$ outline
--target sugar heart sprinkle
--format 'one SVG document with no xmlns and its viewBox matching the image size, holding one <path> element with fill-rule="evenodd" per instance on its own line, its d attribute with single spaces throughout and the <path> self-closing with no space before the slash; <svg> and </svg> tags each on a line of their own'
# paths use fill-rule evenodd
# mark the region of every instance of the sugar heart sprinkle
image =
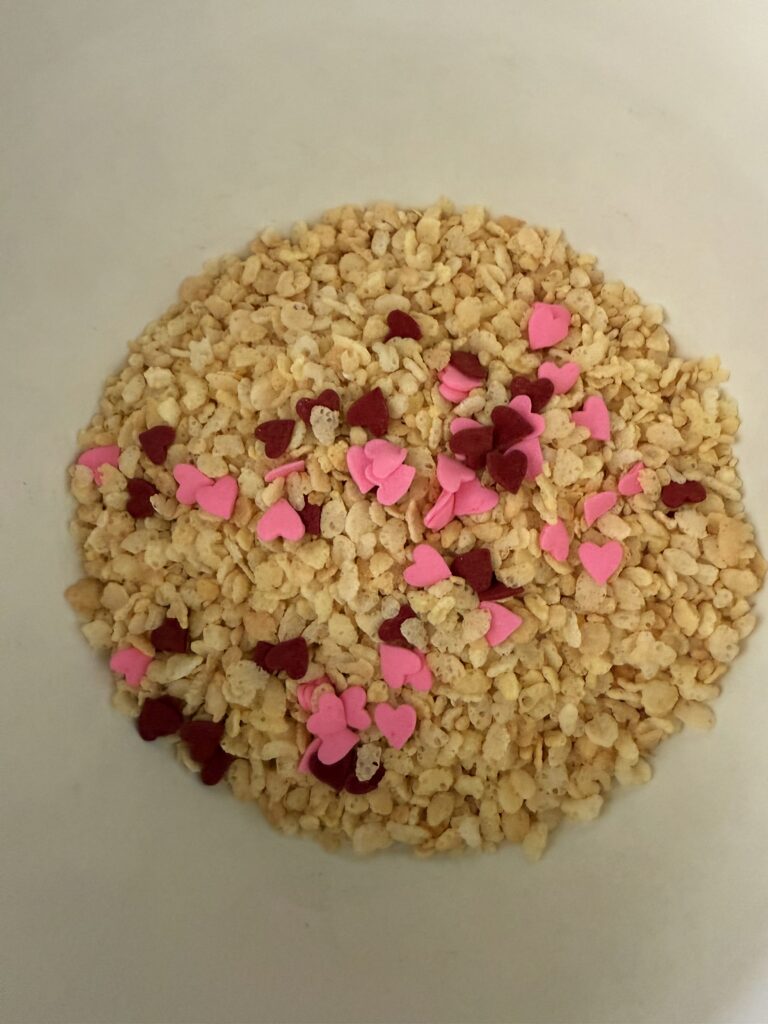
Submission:
<svg viewBox="0 0 768 1024">
<path fill-rule="evenodd" d="M 139 433 L 138 437 L 139 445 L 150 460 L 157 465 L 162 465 L 166 460 L 169 447 L 174 443 L 176 434 L 174 427 L 167 425 L 158 425 Z"/>
<path fill-rule="evenodd" d="M 377 387 L 365 393 L 347 409 L 346 420 L 349 426 L 360 426 L 367 430 L 376 437 L 382 437 L 386 434 L 389 423 L 389 412 L 386 400 L 381 389 Z"/>
<path fill-rule="evenodd" d="M 283 671 L 292 679 L 300 679 L 306 674 L 309 662 L 309 654 L 307 644 L 303 637 L 296 637 L 281 642 L 271 647 L 264 657 L 264 664 L 267 670 L 273 674 Z"/>
<path fill-rule="evenodd" d="M 490 588 L 493 576 L 493 569 L 490 551 L 485 548 L 479 547 L 454 557 L 451 566 L 452 575 L 463 578 L 477 594 Z"/>
<path fill-rule="evenodd" d="M 256 427 L 254 434 L 256 438 L 264 443 L 264 450 L 267 458 L 278 458 L 288 449 L 293 433 L 295 421 L 288 419 L 275 419 L 263 423 Z"/>
<path fill-rule="evenodd" d="M 388 333 L 384 340 L 388 341 L 395 337 L 408 338 L 414 340 L 420 340 L 422 336 L 422 332 L 416 320 L 406 312 L 396 309 L 391 311 L 387 316 Z"/>
<path fill-rule="evenodd" d="M 156 698 L 147 698 L 143 704 L 137 720 L 137 729 L 142 739 L 149 742 L 159 738 L 175 734 L 181 726 L 184 720 L 182 712 L 183 701 L 166 695 Z"/>
<path fill-rule="evenodd" d="M 189 630 L 181 626 L 175 618 L 166 617 L 163 623 L 150 633 L 150 638 L 157 653 L 186 653 L 188 649 Z"/>
<path fill-rule="evenodd" d="M 145 518 L 153 516 L 155 512 L 150 500 L 152 496 L 158 493 L 157 488 L 149 481 L 138 478 L 133 478 L 126 481 L 126 489 L 129 496 L 126 505 L 126 511 L 135 519 Z"/>
<path fill-rule="evenodd" d="M 316 407 L 324 407 L 339 412 L 341 408 L 341 402 L 340 397 L 337 392 L 331 389 L 325 389 L 315 399 L 305 398 L 299 399 L 296 404 L 296 413 L 301 420 L 309 426 L 311 422 L 311 416 L 312 410 Z"/>
</svg>

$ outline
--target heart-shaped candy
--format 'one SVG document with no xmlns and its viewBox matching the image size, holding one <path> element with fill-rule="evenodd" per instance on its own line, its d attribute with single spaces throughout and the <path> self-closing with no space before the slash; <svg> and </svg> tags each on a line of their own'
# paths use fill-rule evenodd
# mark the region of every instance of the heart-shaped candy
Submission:
<svg viewBox="0 0 768 1024">
<path fill-rule="evenodd" d="M 340 696 L 346 715 L 346 722 L 349 727 L 360 730 L 364 730 L 370 726 L 371 722 L 370 716 L 366 710 L 367 696 L 366 690 L 360 686 L 353 686 L 346 689 Z"/>
<path fill-rule="evenodd" d="M 179 729 L 179 737 L 186 743 L 191 758 L 199 764 L 204 764 L 213 757 L 224 735 L 224 721 L 217 722 L 202 720 L 186 721 Z"/>
<path fill-rule="evenodd" d="M 481 426 L 480 422 L 468 417 L 457 416 L 452 418 L 449 424 L 449 430 L 452 435 L 460 432 L 463 430 L 468 430 L 477 428 Z"/>
<path fill-rule="evenodd" d="M 309 502 L 307 499 L 303 508 L 299 510 L 298 514 L 305 528 L 306 533 L 312 536 L 321 536 L 321 522 L 322 506 Z"/>
<path fill-rule="evenodd" d="M 707 492 L 703 485 L 697 481 L 684 481 L 683 483 L 671 482 L 661 487 L 661 498 L 665 505 L 671 509 L 676 509 L 685 504 L 696 504 L 705 500 Z"/>
<path fill-rule="evenodd" d="M 340 397 L 337 392 L 331 389 L 324 389 L 316 399 L 304 398 L 299 399 L 296 404 L 296 412 L 300 419 L 308 425 L 311 423 L 311 412 L 316 407 L 325 407 L 337 412 L 340 411 L 341 405 Z"/>
<path fill-rule="evenodd" d="M 339 792 L 343 789 L 354 770 L 356 759 L 356 754 L 354 748 L 334 764 L 324 764 L 319 758 L 317 749 L 309 756 L 309 770 L 315 778 Z"/>
<path fill-rule="evenodd" d="M 586 427 L 589 431 L 591 437 L 597 440 L 610 441 L 611 435 L 610 414 L 602 397 L 591 395 L 585 401 L 581 410 L 571 413 L 572 420 L 576 425 Z"/>
<path fill-rule="evenodd" d="M 83 451 L 76 460 L 78 465 L 83 465 L 90 469 L 95 483 L 99 487 L 104 480 L 100 468 L 106 465 L 118 467 L 120 455 L 120 449 L 118 445 L 107 445 L 94 447 Z"/>
<path fill-rule="evenodd" d="M 157 425 L 138 434 L 139 445 L 150 460 L 157 465 L 161 465 L 166 461 L 168 449 L 175 442 L 175 431 L 173 427 L 168 425 Z"/>
<path fill-rule="evenodd" d="M 383 765 L 380 765 L 369 779 L 365 780 L 358 779 L 354 771 L 350 773 L 345 783 L 344 789 L 351 794 L 362 795 L 369 793 L 376 789 L 386 773 Z"/>
<path fill-rule="evenodd" d="M 254 662 L 266 671 L 268 671 L 266 661 L 267 656 L 275 645 L 266 641 L 258 641 L 251 655 Z"/>
<path fill-rule="evenodd" d="M 297 684 L 296 693 L 298 702 L 301 708 L 306 711 L 316 711 L 318 707 L 319 697 L 323 694 L 315 691 L 322 687 L 327 692 L 331 692 L 332 687 L 327 676 L 322 676 L 304 683 Z"/>
<path fill-rule="evenodd" d="M 513 446 L 512 450 L 519 452 L 525 456 L 527 460 L 527 467 L 525 475 L 526 479 L 531 480 L 535 479 L 541 472 L 544 464 L 543 455 L 539 438 L 535 436 L 531 435 L 518 442 Z"/>
<path fill-rule="evenodd" d="M 378 487 L 376 496 L 380 504 L 384 506 L 390 506 L 401 500 L 407 492 L 415 477 L 416 471 L 414 467 L 406 465 L 402 465 L 392 472 Z"/>
<path fill-rule="evenodd" d="M 305 638 L 298 636 L 281 642 L 271 647 L 264 657 L 264 664 L 267 671 L 273 674 L 283 671 L 292 679 L 300 679 L 306 674 L 309 663 L 309 653 Z"/>
<path fill-rule="evenodd" d="M 403 575 L 406 582 L 412 587 L 429 587 L 442 580 L 450 578 L 451 572 L 444 558 L 430 544 L 420 544 L 415 546 L 412 553 L 412 564 L 405 569 Z"/>
<path fill-rule="evenodd" d="M 382 677 L 392 689 L 400 689 L 408 679 L 420 671 L 423 666 L 423 658 L 419 652 L 407 648 L 386 644 L 379 644 L 379 650 L 380 666 Z"/>
<path fill-rule="evenodd" d="M 422 665 L 419 671 L 409 676 L 406 682 L 415 690 L 425 692 L 431 689 L 433 682 L 433 675 L 422 653 Z"/>
<path fill-rule="evenodd" d="M 358 734 L 345 727 L 338 731 L 322 737 L 316 756 L 321 763 L 328 765 L 334 764 L 342 760 L 356 745 L 358 741 Z"/>
<path fill-rule="evenodd" d="M 640 472 L 645 468 L 644 463 L 641 461 L 636 463 L 626 472 L 620 478 L 618 484 L 618 490 L 621 495 L 628 497 L 643 493 L 643 488 L 639 478 Z"/>
<path fill-rule="evenodd" d="M 406 312 L 398 309 L 394 309 L 388 313 L 386 320 L 389 330 L 384 340 L 387 341 L 396 337 L 407 338 L 414 340 L 420 340 L 422 336 L 422 332 L 416 320 Z"/>
<path fill-rule="evenodd" d="M 478 387 L 482 386 L 483 378 L 476 378 L 466 375 L 459 370 L 456 366 L 449 363 L 439 374 L 439 378 L 444 386 L 454 391 L 467 394 Z"/>
<path fill-rule="evenodd" d="M 225 775 L 229 767 L 236 758 L 231 754 L 218 747 L 201 768 L 200 775 L 200 779 L 203 784 L 207 786 L 212 786 L 217 784 Z"/>
<path fill-rule="evenodd" d="M 494 447 L 505 450 L 532 433 L 534 428 L 530 420 L 516 410 L 507 405 L 501 405 L 493 408 L 491 415 L 493 426 L 493 441 Z"/>
<path fill-rule="evenodd" d="M 133 647 L 127 647 L 114 653 L 110 659 L 109 666 L 111 670 L 124 676 L 125 683 L 132 687 L 138 687 L 146 673 L 147 668 L 152 661 L 152 657 Z"/>
<path fill-rule="evenodd" d="M 375 482 L 370 479 L 367 473 L 369 462 L 364 450 L 364 446 L 350 446 L 347 451 L 346 458 L 348 469 L 353 480 L 362 494 L 365 494 L 375 486 Z"/>
<path fill-rule="evenodd" d="M 155 512 L 150 500 L 153 495 L 158 493 L 157 489 L 150 481 L 139 478 L 127 479 L 126 488 L 129 496 L 126 505 L 126 511 L 135 519 L 145 518 L 153 516 Z"/>
<path fill-rule="evenodd" d="M 255 428 L 254 437 L 264 443 L 264 450 L 267 458 L 276 458 L 282 455 L 289 447 L 295 425 L 295 421 L 291 419 L 275 419 L 264 422 Z"/>
<path fill-rule="evenodd" d="M 231 518 L 238 495 L 238 483 L 234 477 L 228 475 L 217 479 L 212 485 L 199 487 L 196 496 L 197 504 L 201 510 L 218 518 L 227 520 Z"/>
<path fill-rule="evenodd" d="M 411 706 L 405 704 L 395 708 L 385 703 L 380 703 L 375 706 L 374 713 L 374 721 L 384 737 L 394 749 L 401 749 L 412 735 L 416 726 L 417 717 L 415 709 Z"/>
<path fill-rule="evenodd" d="M 144 702 L 137 720 L 137 729 L 142 739 L 149 742 L 158 738 L 174 734 L 178 731 L 184 720 L 182 712 L 183 702 L 178 699 L 166 695 L 156 698 L 147 698 Z"/>
<path fill-rule="evenodd" d="M 518 450 L 512 449 L 506 452 L 493 451 L 487 457 L 487 468 L 491 477 L 496 484 L 511 493 L 517 493 L 526 475 L 528 463 L 526 455 Z"/>
<path fill-rule="evenodd" d="M 182 627 L 175 618 L 166 617 L 160 626 L 151 631 L 150 636 L 151 641 L 157 653 L 186 653 L 188 649 L 189 633 L 188 628 Z"/>
<path fill-rule="evenodd" d="M 463 430 L 453 434 L 450 439 L 449 445 L 453 453 L 464 458 L 466 466 L 475 470 L 484 467 L 487 454 L 494 448 L 494 429 L 489 426 L 477 426 L 470 429 Z"/>
<path fill-rule="evenodd" d="M 434 504 L 427 512 L 424 516 L 424 524 L 427 529 L 437 531 L 442 529 L 451 522 L 454 517 L 455 507 L 455 496 L 451 491 L 443 490 Z"/>
<path fill-rule="evenodd" d="M 530 348 L 535 350 L 556 345 L 567 336 L 570 328 L 571 316 L 570 311 L 564 306 L 557 304 L 538 302 L 534 302 L 533 309 L 528 322 L 527 329 Z"/>
<path fill-rule="evenodd" d="M 482 601 L 479 605 L 480 609 L 488 612 L 490 616 L 490 623 L 488 631 L 484 637 L 490 646 L 497 646 L 504 642 L 522 623 L 522 618 L 503 606 L 492 601 Z"/>
<path fill-rule="evenodd" d="M 257 523 L 256 532 L 259 539 L 266 543 L 279 538 L 294 542 L 299 540 L 305 535 L 305 527 L 300 516 L 286 499 L 280 499 L 264 512 Z"/>
<path fill-rule="evenodd" d="M 313 738 L 307 746 L 297 765 L 297 771 L 304 774 L 310 774 L 312 758 L 316 754 L 321 742 L 319 738 Z"/>
<path fill-rule="evenodd" d="M 515 376 L 512 380 L 510 386 L 510 398 L 513 399 L 520 395 L 526 395 L 530 398 L 532 411 L 538 414 L 543 409 L 554 393 L 554 386 L 552 381 L 544 379 L 531 380 L 523 376 Z"/>
<path fill-rule="evenodd" d="M 383 437 L 387 430 L 389 422 L 389 412 L 387 403 L 381 389 L 377 387 L 365 393 L 348 408 L 346 415 L 346 420 L 349 426 L 360 426 L 366 429 L 376 437 Z"/>
<path fill-rule="evenodd" d="M 540 436 L 543 432 L 545 425 L 545 420 L 543 416 L 536 413 L 533 409 L 533 402 L 530 396 L 525 394 L 512 397 L 509 403 L 509 408 L 516 412 L 528 423 L 531 428 L 529 433 L 536 437 Z"/>
<path fill-rule="evenodd" d="M 403 604 L 398 611 L 396 615 L 383 621 L 380 626 L 378 633 L 380 640 L 387 644 L 397 644 L 406 643 L 401 631 L 402 624 L 409 619 L 417 617 L 415 613 L 408 604 Z"/>
<path fill-rule="evenodd" d="M 570 543 L 567 530 L 562 520 L 558 519 L 555 524 L 545 524 L 540 531 L 539 542 L 541 550 L 549 554 L 559 562 L 567 561 Z"/>
<path fill-rule="evenodd" d="M 453 493 L 457 493 L 461 486 L 477 479 L 474 471 L 462 463 L 447 456 L 440 454 L 437 458 L 436 474 L 439 483 L 444 490 Z"/>
<path fill-rule="evenodd" d="M 307 720 L 307 728 L 310 733 L 322 738 L 338 732 L 346 728 L 347 724 L 346 710 L 341 698 L 334 693 L 326 693 L 319 698 L 317 711 Z"/>
<path fill-rule="evenodd" d="M 491 585 L 493 574 L 493 569 L 490 551 L 482 547 L 478 547 L 455 557 L 451 564 L 452 575 L 463 578 L 478 594 L 488 589 Z"/>
<path fill-rule="evenodd" d="M 294 473 L 304 472 L 305 468 L 305 461 L 302 459 L 289 462 L 274 468 L 265 473 L 264 478 L 265 482 L 269 483 L 276 479 L 286 477 Z"/>
<path fill-rule="evenodd" d="M 580 365 L 574 362 L 566 362 L 560 368 L 554 362 L 544 362 L 538 367 L 537 375 L 539 379 L 549 380 L 553 385 L 555 394 L 563 394 L 569 391 L 574 385 L 580 374 Z"/>
<path fill-rule="evenodd" d="M 476 478 L 469 482 L 462 485 L 454 497 L 454 516 L 479 515 L 494 509 L 500 500 L 497 492 L 482 485 Z"/>
<path fill-rule="evenodd" d="M 486 379 L 488 375 L 488 370 L 480 362 L 479 358 L 473 353 L 466 351 L 460 350 L 452 352 L 449 360 L 449 364 L 454 367 L 467 378 L 482 381 Z"/>
<path fill-rule="evenodd" d="M 363 447 L 363 451 L 368 462 L 368 477 L 377 484 L 381 484 L 386 480 L 404 463 L 408 453 L 406 448 L 397 445 L 384 439 L 375 439 L 367 442 Z"/>
<path fill-rule="evenodd" d="M 605 491 L 588 495 L 584 501 L 584 516 L 586 524 L 589 527 L 599 518 L 615 506 L 617 499 L 617 494 L 613 491 Z"/>
<path fill-rule="evenodd" d="M 173 475 L 178 485 L 176 493 L 176 500 L 183 504 L 192 505 L 196 502 L 198 491 L 203 487 L 213 484 L 213 480 L 190 464 L 180 463 L 173 468 Z"/>
<path fill-rule="evenodd" d="M 467 396 L 468 392 L 459 390 L 452 388 L 441 382 L 438 387 L 438 390 L 440 394 L 445 400 L 454 404 L 462 402 Z"/>
<path fill-rule="evenodd" d="M 604 585 L 620 566 L 624 552 L 623 546 L 619 541 L 611 540 L 601 546 L 590 542 L 581 543 L 578 550 L 580 561 L 586 571 L 597 584 Z"/>
</svg>

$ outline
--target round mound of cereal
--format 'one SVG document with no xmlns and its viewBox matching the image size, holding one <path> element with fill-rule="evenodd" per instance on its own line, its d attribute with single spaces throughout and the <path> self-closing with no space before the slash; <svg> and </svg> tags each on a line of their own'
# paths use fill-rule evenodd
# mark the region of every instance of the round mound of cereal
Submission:
<svg viewBox="0 0 768 1024">
<path fill-rule="evenodd" d="M 67 592 L 89 644 L 110 656 L 116 708 L 133 718 L 143 741 L 169 737 L 178 758 L 209 786 L 224 779 L 240 799 L 255 801 L 275 827 L 368 853 L 400 842 L 423 854 L 517 843 L 535 860 L 562 818 L 585 822 L 599 814 L 612 788 L 648 782 L 655 747 L 684 726 L 711 729 L 721 678 L 756 622 L 749 606 L 765 572 L 745 510 L 732 446 L 738 425 L 736 404 L 719 390 L 725 376 L 717 358 L 687 360 L 674 353 L 659 305 L 644 305 L 630 286 L 604 279 L 593 257 L 574 252 L 561 233 L 442 201 L 426 210 L 346 206 L 282 235 L 266 230 L 243 256 L 224 257 L 180 285 L 179 301 L 132 342 L 124 369 L 106 382 L 97 413 L 81 434 L 70 486 L 77 505 L 72 529 L 85 573 Z"/>
</svg>

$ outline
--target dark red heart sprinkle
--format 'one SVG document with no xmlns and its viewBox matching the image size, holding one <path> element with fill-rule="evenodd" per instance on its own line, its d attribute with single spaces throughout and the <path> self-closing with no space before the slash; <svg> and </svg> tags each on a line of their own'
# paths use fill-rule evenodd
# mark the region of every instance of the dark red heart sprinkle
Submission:
<svg viewBox="0 0 768 1024">
<path fill-rule="evenodd" d="M 510 597 L 516 597 L 522 595 L 524 591 L 524 587 L 510 587 L 494 578 L 489 588 L 478 594 L 479 601 L 500 601 Z"/>
<path fill-rule="evenodd" d="M 173 427 L 165 425 L 159 425 L 141 432 L 138 436 L 140 446 L 149 459 L 156 465 L 161 465 L 165 462 L 168 450 L 175 440 L 175 431 Z"/>
<path fill-rule="evenodd" d="M 504 489 L 512 493 L 517 493 L 525 477 L 527 466 L 527 458 L 524 453 L 517 450 L 513 450 L 505 453 L 494 451 L 487 456 L 487 468 L 494 482 Z"/>
<path fill-rule="evenodd" d="M 389 331 L 384 340 L 387 341 L 395 337 L 408 338 L 415 340 L 420 340 L 422 336 L 421 330 L 416 320 L 406 312 L 396 309 L 390 312 L 387 316 L 387 323 Z"/>
<path fill-rule="evenodd" d="M 235 759 L 234 755 L 226 752 L 219 747 L 201 768 L 200 779 L 204 785 L 211 786 L 216 785 L 224 776 L 229 767 Z"/>
<path fill-rule="evenodd" d="M 385 768 L 381 764 L 374 774 L 370 779 L 364 781 L 357 778 L 354 767 L 347 779 L 344 787 L 349 794 L 360 795 L 364 795 L 376 789 L 384 777 L 385 773 Z"/>
<path fill-rule="evenodd" d="M 267 671 L 266 657 L 275 645 L 272 644 L 266 641 L 258 641 L 252 653 L 252 660 L 263 669 Z"/>
<path fill-rule="evenodd" d="M 357 756 L 354 748 L 339 761 L 334 764 L 328 765 L 323 764 L 319 759 L 316 752 L 311 755 L 309 761 L 309 770 L 318 780 L 330 786 L 337 792 L 342 790 L 347 782 L 351 772 L 353 775 Z"/>
<path fill-rule="evenodd" d="M 255 429 L 255 437 L 264 443 L 264 450 L 268 458 L 278 458 L 286 451 L 290 443 L 296 421 L 288 419 L 274 419 L 261 424 Z"/>
<path fill-rule="evenodd" d="M 386 400 L 381 390 L 377 387 L 364 394 L 349 407 L 346 414 L 347 423 L 351 426 L 360 426 L 365 428 L 376 437 L 382 437 L 386 433 L 389 422 L 389 412 Z"/>
<path fill-rule="evenodd" d="M 187 653 L 189 630 L 181 626 L 177 620 L 167 617 L 162 624 L 150 633 L 151 640 L 157 653 Z"/>
<path fill-rule="evenodd" d="M 490 551 L 480 547 L 463 554 L 457 555 L 451 563 L 451 571 L 453 575 L 461 577 L 478 593 L 487 590 L 491 585 L 493 577 L 493 570 Z"/>
<path fill-rule="evenodd" d="M 449 360 L 450 365 L 454 366 L 458 371 L 471 378 L 484 380 L 488 377 L 488 372 L 487 368 L 483 367 L 478 358 L 475 354 L 465 351 L 453 351 Z"/>
<path fill-rule="evenodd" d="M 202 720 L 184 722 L 179 731 L 180 738 L 186 743 L 191 757 L 199 764 L 204 764 L 214 755 L 224 734 L 224 723 Z"/>
<path fill-rule="evenodd" d="M 137 729 L 142 739 L 149 742 L 161 737 L 172 735 L 178 731 L 184 721 L 182 712 L 183 702 L 179 699 L 168 696 L 162 696 L 157 698 L 149 698 L 144 701 L 137 722 Z"/>
<path fill-rule="evenodd" d="M 276 644 L 267 653 L 264 659 L 265 669 L 273 674 L 283 671 L 292 679 L 301 679 L 306 673 L 309 662 L 309 653 L 305 639 L 300 636 Z"/>
<path fill-rule="evenodd" d="M 670 509 L 676 509 L 685 504 L 695 504 L 705 500 L 707 493 L 703 485 L 697 481 L 685 481 L 681 483 L 671 482 L 661 488 L 661 499 Z"/>
<path fill-rule="evenodd" d="M 296 412 L 300 419 L 308 425 L 311 423 L 311 413 L 313 408 L 320 406 L 328 408 L 334 411 L 340 411 L 341 405 L 340 397 L 337 392 L 331 389 L 324 389 L 316 399 L 304 398 L 299 399 L 296 404 Z"/>
<path fill-rule="evenodd" d="M 155 511 L 150 502 L 151 496 L 158 493 L 157 489 L 150 481 L 139 478 L 127 479 L 127 492 L 129 496 L 126 506 L 126 511 L 135 519 L 150 517 L 154 515 Z"/>
<path fill-rule="evenodd" d="M 464 456 L 466 465 L 470 468 L 475 469 L 482 468 L 485 464 L 487 454 L 494 448 L 494 429 L 489 426 L 480 426 L 461 430 L 451 436 L 449 443 L 450 449 L 456 454 Z"/>
<path fill-rule="evenodd" d="M 401 627 L 403 623 L 409 619 L 417 617 L 415 613 L 408 604 L 404 604 L 400 608 L 395 616 L 385 620 L 381 623 L 378 633 L 380 639 L 385 643 L 399 645 L 407 643 L 401 632 Z"/>
<path fill-rule="evenodd" d="M 510 399 L 520 395 L 527 395 L 531 400 L 532 412 L 539 413 L 551 398 L 554 393 L 554 385 L 551 380 L 544 378 L 535 380 L 531 380 L 523 376 L 515 376 L 512 381 L 510 387 Z"/>
<path fill-rule="evenodd" d="M 320 536 L 321 532 L 321 520 L 322 506 L 305 501 L 305 505 L 298 513 L 304 525 L 307 534 L 315 536 Z"/>
<path fill-rule="evenodd" d="M 504 451 L 533 432 L 533 427 L 520 413 L 506 405 L 499 405 L 492 410 L 491 417 L 494 429 L 494 447 Z"/>
</svg>

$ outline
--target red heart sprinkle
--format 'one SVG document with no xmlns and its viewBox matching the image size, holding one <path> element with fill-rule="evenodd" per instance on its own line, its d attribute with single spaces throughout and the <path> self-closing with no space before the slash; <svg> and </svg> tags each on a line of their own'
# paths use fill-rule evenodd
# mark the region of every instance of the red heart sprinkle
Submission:
<svg viewBox="0 0 768 1024">
<path fill-rule="evenodd" d="M 349 407 L 346 414 L 347 423 L 351 426 L 360 426 L 365 428 L 376 437 L 383 437 L 387 430 L 389 421 L 389 413 L 386 400 L 381 390 L 377 387 L 364 394 Z"/>
<path fill-rule="evenodd" d="M 235 758 L 232 754 L 226 752 L 219 747 L 201 768 L 200 779 L 204 785 L 211 786 L 216 785 L 223 777 Z"/>
<path fill-rule="evenodd" d="M 457 556 L 451 562 L 451 571 L 453 575 L 461 577 L 478 593 L 487 590 L 491 585 L 493 577 L 493 571 L 490 552 L 484 548 L 475 548 L 468 552 Z"/>
<path fill-rule="evenodd" d="M 524 587 L 510 587 L 497 580 L 496 581 L 495 575 L 489 588 L 478 595 L 480 601 L 499 601 L 507 598 L 520 596 L 524 591 Z"/>
<path fill-rule="evenodd" d="M 374 774 L 370 779 L 364 781 L 357 778 L 354 767 L 348 777 L 344 787 L 349 794 L 360 795 L 364 795 L 376 789 L 383 778 L 385 774 L 385 768 L 381 764 Z"/>
<path fill-rule="evenodd" d="M 401 627 L 403 623 L 409 619 L 417 617 L 415 613 L 408 604 L 404 604 L 400 608 L 395 616 L 385 620 L 381 623 L 378 633 L 380 639 L 385 643 L 399 645 L 407 643 L 401 632 Z"/>
<path fill-rule="evenodd" d="M 539 413 L 551 398 L 554 392 L 554 385 L 552 381 L 546 378 L 531 380 L 523 376 L 515 376 L 512 381 L 510 387 L 510 399 L 520 395 L 527 395 L 531 400 L 532 412 Z"/>
<path fill-rule="evenodd" d="M 153 630 L 149 635 L 157 653 L 186 653 L 188 648 L 188 629 L 182 627 L 176 619 L 166 617 L 162 625 Z"/>
<path fill-rule="evenodd" d="M 304 398 L 299 399 L 296 404 L 296 412 L 300 419 L 308 425 L 311 423 L 311 413 L 313 408 L 320 406 L 328 408 L 334 411 L 340 411 L 341 405 L 340 397 L 337 392 L 331 389 L 324 389 L 316 399 Z"/>
<path fill-rule="evenodd" d="M 494 447 L 504 451 L 533 432 L 533 427 L 520 413 L 506 405 L 495 406 L 491 413 L 491 417 L 494 427 Z"/>
<path fill-rule="evenodd" d="M 140 446 L 150 460 L 157 465 L 161 465 L 165 462 L 168 450 L 175 440 L 175 431 L 173 427 L 165 425 L 159 425 L 141 432 L 138 436 Z"/>
<path fill-rule="evenodd" d="M 697 481 L 685 481 L 681 483 L 671 482 L 661 488 L 661 499 L 669 508 L 674 509 L 678 508 L 684 504 L 695 504 L 705 500 L 707 493 L 703 485 Z"/>
<path fill-rule="evenodd" d="M 305 527 L 306 533 L 310 535 L 317 536 L 321 536 L 321 520 L 322 506 L 305 501 L 305 505 L 298 513 Z"/>
<path fill-rule="evenodd" d="M 525 477 L 527 466 L 527 458 L 523 452 L 515 450 L 506 453 L 494 451 L 487 456 L 487 468 L 494 482 L 504 489 L 512 493 L 517 493 Z"/>
<path fill-rule="evenodd" d="M 276 458 L 282 455 L 287 449 L 290 443 L 296 421 L 287 419 L 274 419 L 261 424 L 254 431 L 256 439 L 264 442 L 265 455 L 269 458 Z"/>
<path fill-rule="evenodd" d="M 199 764 L 204 764 L 214 755 L 224 734 L 224 723 L 201 720 L 184 722 L 179 731 L 180 738 L 186 743 L 191 757 Z"/>
<path fill-rule="evenodd" d="M 389 331 L 384 340 L 387 341 L 395 337 L 408 338 L 415 340 L 420 340 L 422 336 L 421 330 L 415 319 L 407 313 L 403 311 L 395 309 L 390 312 L 387 316 L 387 323 Z"/>
<path fill-rule="evenodd" d="M 309 758 L 309 770 L 318 780 L 332 787 L 336 792 L 340 792 L 347 782 L 351 772 L 353 775 L 356 762 L 356 752 L 354 747 L 339 761 L 334 764 L 328 765 L 323 764 L 319 759 L 316 752 Z"/>
<path fill-rule="evenodd" d="M 475 354 L 465 351 L 453 351 L 448 362 L 466 376 L 471 378 L 483 380 L 487 379 L 488 373 L 487 368 L 483 367 L 478 358 Z"/>
<path fill-rule="evenodd" d="M 161 737 L 171 735 L 177 732 L 184 720 L 182 710 L 183 704 L 181 700 L 168 696 L 162 696 L 157 698 L 147 698 L 142 706 L 137 722 L 137 729 L 142 739 L 149 742 Z"/>
<path fill-rule="evenodd" d="M 276 644 L 267 653 L 264 660 L 266 670 L 273 674 L 283 671 L 292 679 L 301 679 L 306 673 L 309 662 L 309 653 L 305 639 L 300 636 Z"/>
<path fill-rule="evenodd" d="M 494 429 L 489 426 L 480 426 L 461 430 L 451 436 L 449 444 L 452 452 L 465 456 L 465 463 L 469 468 L 478 469 L 485 465 L 487 454 L 494 448 Z"/>
<path fill-rule="evenodd" d="M 150 481 L 139 478 L 128 479 L 126 485 L 129 498 L 126 504 L 126 511 L 135 519 L 150 517 L 154 515 L 155 511 L 150 502 L 151 496 L 158 493 L 157 489 Z"/>
<path fill-rule="evenodd" d="M 252 660 L 263 669 L 267 671 L 266 657 L 275 645 L 272 644 L 266 641 L 258 641 L 252 653 Z"/>
</svg>

